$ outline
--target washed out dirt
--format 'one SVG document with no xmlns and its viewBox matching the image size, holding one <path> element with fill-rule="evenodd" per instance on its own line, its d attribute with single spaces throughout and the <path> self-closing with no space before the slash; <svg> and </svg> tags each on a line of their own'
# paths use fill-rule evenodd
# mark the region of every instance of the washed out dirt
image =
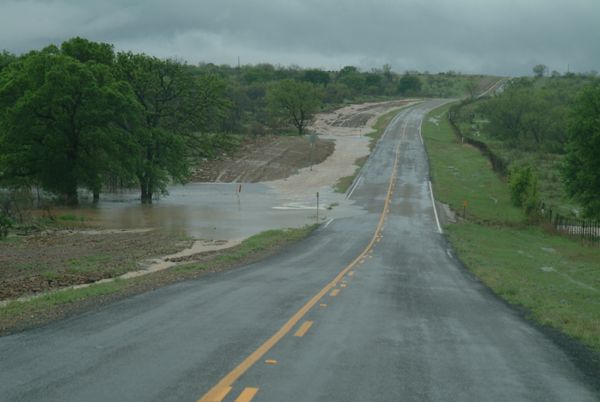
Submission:
<svg viewBox="0 0 600 402">
<path fill-rule="evenodd" d="M 323 162 L 331 155 L 334 149 L 334 142 L 318 139 L 312 147 L 308 136 L 259 136 L 246 139 L 241 147 L 231 155 L 224 155 L 221 159 L 205 161 L 194 169 L 191 181 L 198 182 L 238 182 L 252 183 L 280 179 L 295 174 L 299 169 Z"/>
<path fill-rule="evenodd" d="M 296 175 L 267 183 L 287 196 L 298 199 L 306 198 L 307 193 L 311 196 L 316 192 L 330 189 L 340 178 L 353 175 L 356 169 L 355 161 L 360 158 L 368 157 L 370 138 L 365 135 L 375 131 L 374 126 L 380 117 L 390 111 L 417 102 L 413 100 L 398 100 L 400 101 L 378 102 L 352 105 L 330 112 L 318 114 L 308 129 L 316 133 L 321 139 L 335 142 L 335 148 L 331 156 L 311 169 L 307 168 L 301 169 Z"/>
<path fill-rule="evenodd" d="M 239 244 L 242 238 L 214 237 L 215 229 L 206 240 L 192 240 L 170 230 L 159 230 L 160 222 L 153 221 L 149 217 L 174 208 L 160 207 L 131 209 L 137 207 L 124 200 L 120 222 L 129 222 L 133 213 L 142 216 L 137 224 L 145 222 L 150 225 L 114 227 L 114 221 L 107 225 L 97 222 L 89 227 L 77 227 L 72 230 L 51 230 L 31 236 L 16 237 L 0 244 L 0 301 L 26 297 L 67 287 L 84 285 L 117 277 L 135 277 L 167 269 L 178 264 L 191 261 L 201 261 L 214 253 Z M 338 213 L 346 208 L 343 195 L 333 193 L 331 187 L 342 177 L 352 175 L 356 168 L 354 161 L 369 154 L 369 138 L 364 135 L 373 131 L 375 122 L 384 113 L 412 102 L 405 100 L 352 105 L 332 112 L 317 115 L 309 129 L 319 137 L 312 149 L 308 136 L 249 138 L 237 152 L 220 160 L 204 163 L 197 168 L 192 180 L 206 182 L 264 182 L 277 194 L 283 195 L 289 204 L 271 207 L 278 210 L 315 208 L 312 203 L 304 202 L 308 194 L 313 198 L 315 190 L 326 193 L 321 208 L 334 204 Z M 237 202 L 238 216 L 254 195 L 245 191 Z M 185 193 L 180 202 L 202 202 Z M 241 219 L 229 212 L 220 219 Z M 177 222 L 172 216 L 165 223 L 172 228 Z M 187 208 L 186 203 L 174 209 L 178 211 Z M 202 214 L 195 214 L 195 219 L 205 220 Z M 86 215 L 85 210 L 78 210 L 75 215 Z M 223 211 L 211 210 L 212 216 Z M 96 209 L 93 214 L 92 221 L 98 216 Z M 292 216 L 293 211 L 279 217 Z"/>
<path fill-rule="evenodd" d="M 99 234 L 79 233 L 75 231 L 59 231 L 53 234 L 49 232 L 0 242 L 0 300 L 12 299 L 75 285 L 91 283 L 104 279 L 114 277 L 126 272 L 140 269 L 138 262 L 174 253 L 193 244 L 191 240 L 184 240 L 179 236 L 159 231 L 112 232 L 108 234 Z"/>
</svg>

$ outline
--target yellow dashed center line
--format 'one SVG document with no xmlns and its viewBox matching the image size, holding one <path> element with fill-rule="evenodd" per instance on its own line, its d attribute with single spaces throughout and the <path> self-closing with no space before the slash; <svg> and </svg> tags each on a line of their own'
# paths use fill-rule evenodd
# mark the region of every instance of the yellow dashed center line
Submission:
<svg viewBox="0 0 600 402">
<path fill-rule="evenodd" d="M 259 360 L 287 334 L 291 331 L 296 324 L 331 290 L 330 296 L 334 297 L 339 293 L 340 289 L 334 289 L 337 283 L 351 270 L 359 263 L 364 263 L 365 258 L 376 242 L 377 234 L 382 231 L 391 200 L 392 196 L 392 191 L 398 168 L 400 153 L 400 147 L 402 140 L 406 134 L 406 130 L 408 123 L 407 119 L 402 129 L 401 139 L 398 143 L 395 150 L 395 158 L 385 200 L 383 209 L 377 226 L 373 236 L 365 249 L 349 264 L 339 272 L 337 276 L 314 296 L 303 306 L 272 336 L 260 346 L 230 372 L 220 380 L 204 395 L 197 402 L 210 402 L 219 401 L 216 397 L 225 391 L 223 390 L 228 388 Z M 246 388 L 236 400 L 242 402 L 251 400 L 258 390 L 257 388 Z M 240 399 L 246 393 L 249 399 Z"/>
<path fill-rule="evenodd" d="M 232 389 L 232 388 L 233 387 L 229 386 L 221 389 L 219 393 L 215 393 L 215 397 L 213 398 L 211 402 L 221 402 L 229 393 Z"/>
<path fill-rule="evenodd" d="M 296 337 L 301 337 L 305 335 L 308 330 L 309 330 L 313 323 L 313 321 L 305 321 L 299 328 L 294 335 Z"/>
<path fill-rule="evenodd" d="M 265 363 L 269 365 L 275 365 L 279 362 L 277 360 L 273 359 L 269 359 L 265 360 Z"/>
<path fill-rule="evenodd" d="M 258 391 L 260 389 L 256 388 L 246 387 L 242 392 L 235 400 L 235 402 L 250 402 L 254 397 Z"/>
</svg>

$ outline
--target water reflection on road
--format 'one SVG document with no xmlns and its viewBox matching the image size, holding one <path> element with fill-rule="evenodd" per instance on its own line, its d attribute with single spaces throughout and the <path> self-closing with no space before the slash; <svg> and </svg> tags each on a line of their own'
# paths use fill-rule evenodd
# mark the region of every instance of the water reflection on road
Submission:
<svg viewBox="0 0 600 402">
<path fill-rule="evenodd" d="M 75 210 L 63 211 L 59 213 L 72 213 L 83 216 L 108 228 L 130 229 L 135 228 L 153 228 L 171 230 L 184 233 L 195 238 L 232 240 L 245 238 L 265 230 L 292 227 L 297 227 L 316 222 L 316 194 L 311 194 L 301 199 L 292 199 L 264 184 L 242 184 L 238 194 L 240 184 L 232 183 L 193 183 L 182 186 L 169 187 L 169 194 L 161 197 L 151 205 L 140 205 L 138 192 L 102 194 L 101 200 L 96 206 L 83 204 Z M 360 213 L 358 209 L 345 200 L 343 195 L 335 193 L 327 189 L 320 192 L 320 220 Z M 335 203 L 340 204 L 330 209 L 326 208 Z"/>
</svg>

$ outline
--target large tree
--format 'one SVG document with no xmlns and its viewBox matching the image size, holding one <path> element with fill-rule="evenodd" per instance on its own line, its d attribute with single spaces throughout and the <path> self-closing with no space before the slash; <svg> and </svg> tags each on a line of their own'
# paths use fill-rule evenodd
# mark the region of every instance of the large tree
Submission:
<svg viewBox="0 0 600 402">
<path fill-rule="evenodd" d="M 585 209 L 586 215 L 600 219 L 600 84 L 596 84 L 583 90 L 576 102 L 573 111 L 569 130 L 568 145 L 568 150 L 563 171 L 566 188 L 569 194 L 579 201 Z"/>
<path fill-rule="evenodd" d="M 195 134 L 215 127 L 214 117 L 222 115 L 227 105 L 223 98 L 224 86 L 213 76 L 194 77 L 187 66 L 175 60 L 163 60 L 142 54 L 127 53 L 118 53 L 115 67 L 119 77 L 130 84 L 139 105 L 140 114 L 136 124 L 129 126 L 140 150 L 136 156 L 135 174 L 140 188 L 142 203 L 151 203 L 155 192 L 164 192 L 169 181 L 184 182 L 189 174 L 189 156 L 195 142 Z"/>
<path fill-rule="evenodd" d="M 81 185 L 97 192 L 101 181 L 99 172 L 108 170 L 110 165 L 117 165 L 120 155 L 118 143 L 128 135 L 121 128 L 131 117 L 134 101 L 128 86 L 114 80 L 107 66 L 93 62 L 83 63 L 52 46 L 38 52 L 31 52 L 12 63 L 0 73 L 0 143 L 2 151 L 0 162 L 0 176 L 6 184 L 36 184 L 59 195 L 65 203 L 74 204 L 78 203 L 77 190 Z"/>
<path fill-rule="evenodd" d="M 409 74 L 407 73 L 399 80 L 397 88 L 399 94 L 404 95 L 414 95 L 418 94 L 421 90 L 422 85 L 421 81 L 418 76 Z"/>
<path fill-rule="evenodd" d="M 15 61 L 16 61 L 17 57 L 11 53 L 10 53 L 5 50 L 3 50 L 0 54 L 0 71 L 1 71 L 11 63 Z"/>
<path fill-rule="evenodd" d="M 275 117 L 292 124 L 298 131 L 300 135 L 304 134 L 306 126 L 312 118 L 315 112 L 319 110 L 322 104 L 323 94 L 321 88 L 309 82 L 302 82 L 289 79 L 277 82 L 271 86 L 267 94 L 267 100 L 270 112 Z"/>
<path fill-rule="evenodd" d="M 321 70 L 317 69 L 309 69 L 304 71 L 302 79 L 303 81 L 307 81 L 317 85 L 327 86 L 331 82 L 330 74 L 326 71 Z"/>
<path fill-rule="evenodd" d="M 548 68 L 546 65 L 542 64 L 537 64 L 539 65 L 535 65 L 532 69 L 533 72 L 535 77 L 539 78 L 545 76 L 548 70 Z"/>
</svg>

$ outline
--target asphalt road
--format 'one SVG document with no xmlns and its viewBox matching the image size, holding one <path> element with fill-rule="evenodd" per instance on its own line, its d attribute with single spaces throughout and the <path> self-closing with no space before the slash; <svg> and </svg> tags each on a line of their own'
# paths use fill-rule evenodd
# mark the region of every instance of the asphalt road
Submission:
<svg viewBox="0 0 600 402">
<path fill-rule="evenodd" d="M 543 333 L 496 298 L 466 272 L 454 258 L 436 224 L 429 187 L 426 155 L 418 131 L 425 112 L 441 102 L 432 100 L 404 111 L 394 120 L 364 168 L 351 197 L 366 209 L 364 214 L 331 222 L 302 242 L 269 259 L 244 268 L 162 288 L 41 328 L 0 338 L 0 399 L 4 401 L 275 401 L 594 401 L 600 399 L 567 354 Z"/>
</svg>

